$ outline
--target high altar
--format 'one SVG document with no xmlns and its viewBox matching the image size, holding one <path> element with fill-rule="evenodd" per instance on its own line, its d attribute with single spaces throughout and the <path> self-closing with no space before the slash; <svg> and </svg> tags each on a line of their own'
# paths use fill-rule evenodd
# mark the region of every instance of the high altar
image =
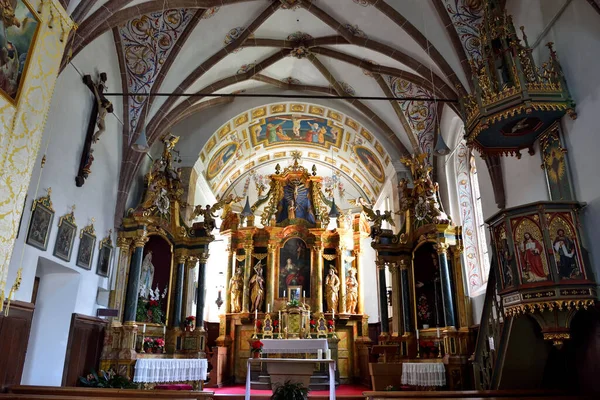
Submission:
<svg viewBox="0 0 600 400">
<path fill-rule="evenodd" d="M 348 382 L 360 375 L 358 353 L 354 343 L 368 342 L 368 318 L 364 313 L 362 277 L 364 267 L 360 261 L 360 238 L 368 235 L 368 224 L 364 216 L 359 214 L 351 218 L 329 211 L 337 209 L 333 202 L 327 199 L 321 189 L 321 177 L 317 175 L 315 166 L 310 172 L 299 164 L 300 155 L 296 152 L 293 164 L 282 170 L 278 164 L 270 178 L 270 189 L 250 207 L 249 202 L 242 213 L 224 212 L 222 218 L 221 235 L 226 237 L 229 244 L 228 253 L 226 313 L 220 317 L 219 365 L 223 365 L 222 381 L 233 380 L 240 383 L 245 381 L 247 360 L 251 355 L 251 341 L 258 338 L 304 339 L 326 338 L 332 357 L 336 362 L 339 382 Z M 305 357 L 300 346 L 295 350 L 291 339 L 289 347 L 281 351 L 289 357 Z M 263 210 L 261 219 L 262 229 L 256 226 L 254 213 L 260 206 Z M 337 229 L 327 230 L 330 218 L 337 218 Z"/>
</svg>

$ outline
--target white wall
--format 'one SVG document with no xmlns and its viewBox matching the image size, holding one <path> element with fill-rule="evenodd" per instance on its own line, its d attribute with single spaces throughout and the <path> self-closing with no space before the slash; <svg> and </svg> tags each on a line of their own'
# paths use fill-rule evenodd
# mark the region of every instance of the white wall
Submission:
<svg viewBox="0 0 600 400">
<path fill-rule="evenodd" d="M 78 291 L 72 307 L 46 304 L 41 292 L 36 305 L 36 316 L 39 309 L 54 309 L 54 314 L 50 311 L 45 329 L 64 328 L 61 339 L 67 340 L 71 312 L 89 315 L 96 315 L 96 296 L 99 287 L 107 289 L 110 281 L 96 274 L 99 242 L 113 227 L 121 153 L 121 126 L 113 114 L 106 117 L 106 131 L 94 147 L 94 160 L 91 173 L 82 188 L 76 187 L 75 180 L 78 170 L 92 105 L 91 91 L 83 84 L 81 77 L 73 67 L 68 65 L 57 80 L 40 150 L 29 187 L 25 212 L 10 263 L 8 282 L 12 284 L 19 266 L 23 267 L 21 289 L 14 294 L 17 300 L 30 301 L 38 261 L 42 256 L 79 275 Z M 65 262 L 52 255 L 58 230 L 58 219 L 69 212 L 72 205 L 76 205 L 75 216 L 79 231 L 95 217 L 96 243 L 91 270 L 85 270 L 75 265 L 77 252 L 80 240 L 76 237 L 70 262 Z M 85 49 L 74 61 L 80 71 L 95 77 L 98 72 L 107 72 L 110 90 L 120 90 L 120 75 L 111 32 L 107 33 Z M 33 199 L 44 196 L 48 187 L 52 188 L 51 197 L 55 214 L 46 252 L 25 244 Z M 59 375 L 62 380 L 64 353 L 58 354 L 45 336 L 31 335 L 30 344 L 35 347 L 46 348 L 29 361 L 36 366 L 59 359 L 54 367 L 34 369 L 35 374 L 24 375 L 24 382 L 31 384 L 60 384 Z M 112 99 L 116 113 L 120 119 L 122 106 L 120 99 Z M 70 318 L 59 323 L 52 317 L 61 315 L 67 310 Z M 46 154 L 46 166 L 40 170 L 41 159 Z M 113 267 L 116 259 L 116 250 L 111 263 Z M 117 237 L 113 233 L 113 245 Z M 99 59 L 96 54 L 104 54 Z"/>
<path fill-rule="evenodd" d="M 361 253 L 360 257 L 362 265 L 362 281 L 359 280 L 359 284 L 363 286 L 364 298 L 364 313 L 369 316 L 369 323 L 377 323 L 380 321 L 379 316 L 379 304 L 377 286 L 377 268 L 375 264 L 376 256 L 376 252 L 371 246 L 371 237 L 361 239 Z"/>
</svg>

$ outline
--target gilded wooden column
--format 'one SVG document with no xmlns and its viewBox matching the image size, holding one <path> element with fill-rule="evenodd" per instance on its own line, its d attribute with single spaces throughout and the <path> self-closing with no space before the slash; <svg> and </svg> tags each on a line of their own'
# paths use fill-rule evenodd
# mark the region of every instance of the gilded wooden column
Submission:
<svg viewBox="0 0 600 400">
<path fill-rule="evenodd" d="M 316 292 L 316 298 L 315 311 L 319 313 L 323 313 L 323 304 L 324 300 L 323 289 L 323 280 L 324 268 L 323 255 L 324 249 L 319 245 L 313 247 L 313 252 L 316 257 L 317 275 L 317 279 L 315 280 Z"/>
<path fill-rule="evenodd" d="M 448 263 L 447 256 L 448 244 L 444 243 L 438 243 L 436 246 L 440 267 L 442 301 L 444 312 L 444 325 L 448 327 L 456 327 L 454 308 L 454 302 L 452 288 L 451 275 Z"/>
<path fill-rule="evenodd" d="M 381 335 L 387 335 L 389 332 L 389 324 L 388 307 L 386 286 L 385 263 L 384 261 L 376 261 L 378 273 L 378 284 L 379 304 L 379 308 L 381 331 Z"/>
<path fill-rule="evenodd" d="M 364 288 L 363 281 L 364 283 L 363 276 L 363 262 L 361 258 L 361 254 L 362 254 L 361 250 L 355 250 L 356 267 L 357 271 L 358 289 L 358 300 L 357 313 L 364 316 Z"/>
<path fill-rule="evenodd" d="M 277 269 L 277 255 L 278 243 L 268 243 L 267 270 L 267 283 L 266 300 L 266 304 L 270 304 L 272 308 L 272 311 L 274 311 L 274 301 L 276 297 L 278 297 L 275 291 L 276 284 L 275 283 L 277 277 L 276 273 Z M 266 305 L 265 308 L 266 311 Z"/>
<path fill-rule="evenodd" d="M 242 313 L 249 313 L 250 295 L 249 281 L 250 279 L 252 268 L 252 255 L 253 247 L 252 243 L 244 245 L 245 255 L 244 278 L 244 286 L 242 304 Z"/>
<path fill-rule="evenodd" d="M 184 279 L 187 268 L 186 267 L 186 262 L 188 258 L 187 254 L 181 252 L 176 254 L 177 266 L 175 285 L 174 317 L 172 326 L 177 328 L 181 327 L 183 304 L 184 292 Z"/>
<path fill-rule="evenodd" d="M 392 335 L 398 335 L 402 333 L 401 321 L 402 319 L 403 311 L 401 307 L 401 297 L 402 291 L 401 286 L 400 269 L 399 264 L 395 262 L 389 263 L 389 269 L 391 273 L 392 299 Z"/>
<path fill-rule="evenodd" d="M 198 261 L 197 257 L 189 256 L 186 261 L 185 265 L 184 290 L 184 296 L 185 302 L 182 307 L 183 308 L 182 312 L 183 312 L 185 316 L 195 315 L 195 311 L 193 308 L 193 303 L 192 299 L 196 297 L 196 288 L 194 284 L 195 278 L 193 271 Z"/>
<path fill-rule="evenodd" d="M 461 328 L 468 328 L 472 323 L 472 318 L 471 314 L 472 310 L 470 303 L 470 299 L 465 292 L 463 274 L 465 270 L 463 267 L 463 246 L 461 242 L 452 248 L 454 271 L 454 278 L 457 301 L 459 324 Z"/>
<path fill-rule="evenodd" d="M 130 261 L 130 247 L 132 243 L 132 239 L 119 236 L 117 240 L 117 245 L 119 249 L 119 255 L 116 272 L 115 283 L 115 289 L 111 291 L 110 295 L 109 306 L 111 308 L 119 310 L 117 319 L 122 321 L 123 313 L 123 306 L 128 272 L 128 268 Z"/>
<path fill-rule="evenodd" d="M 134 239 L 134 252 L 131 261 L 127 286 L 126 296 L 126 300 L 123 319 L 125 323 L 130 322 L 135 323 L 138 299 L 140 274 L 143 258 L 143 253 L 144 247 L 148 240 L 148 238 L 144 232 L 141 236 Z"/>
<path fill-rule="evenodd" d="M 230 302 L 231 302 L 229 291 L 229 287 L 232 276 L 235 274 L 235 250 L 236 249 L 232 248 L 231 237 L 227 249 L 227 265 L 226 269 L 225 296 L 224 300 L 225 308 L 225 313 L 231 313 L 231 306 Z"/>
<path fill-rule="evenodd" d="M 207 252 L 199 254 L 198 260 L 199 262 L 198 275 L 198 287 L 197 291 L 196 314 L 196 327 L 200 329 L 200 330 L 204 330 L 204 319 L 205 297 L 205 283 L 206 263 L 208 259 L 209 255 Z"/>
</svg>

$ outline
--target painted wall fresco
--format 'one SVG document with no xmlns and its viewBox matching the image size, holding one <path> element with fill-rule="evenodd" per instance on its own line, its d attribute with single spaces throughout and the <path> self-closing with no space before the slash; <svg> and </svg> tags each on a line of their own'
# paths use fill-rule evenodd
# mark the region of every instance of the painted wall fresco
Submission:
<svg viewBox="0 0 600 400">
<path fill-rule="evenodd" d="M 34 46 L 39 28 L 39 20 L 36 14 L 28 3 L 22 0 L 4 2 L 3 7 L 13 7 L 14 14 L 12 16 L 5 10 L 5 14 L 0 20 L 0 92 L 7 97 L 11 101 L 16 102 L 20 93 L 20 89 L 31 58 L 30 55 Z"/>
<path fill-rule="evenodd" d="M 209 180 L 212 179 L 222 171 L 223 169 L 233 157 L 238 149 L 239 145 L 236 143 L 232 142 L 225 145 L 219 149 L 211 159 L 206 170 L 206 175 Z"/>
<path fill-rule="evenodd" d="M 355 146 L 354 151 L 360 161 L 371 175 L 380 182 L 383 183 L 385 179 L 384 169 L 381 163 L 377 157 L 372 151 L 367 148 L 363 146 Z"/>
<path fill-rule="evenodd" d="M 339 148 L 343 135 L 343 129 L 333 125 L 330 120 L 308 116 L 302 116 L 301 115 L 280 115 L 261 119 L 258 124 L 250 125 L 250 133 L 253 146 L 260 144 L 267 146 L 280 144 L 303 143 L 311 144 L 319 147 L 328 148 L 333 145 Z"/>
<path fill-rule="evenodd" d="M 443 0 L 445 8 L 452 22 L 467 56 L 472 59 L 477 60 L 481 59 L 480 44 L 480 34 L 479 27 L 483 19 L 483 12 L 481 7 L 474 8 L 468 6 L 466 0 Z"/>
<path fill-rule="evenodd" d="M 145 94 L 150 92 L 164 64 L 184 30 L 192 19 L 196 10 L 180 9 L 168 9 L 164 14 L 160 11 L 139 16 L 130 20 L 123 26 L 118 27 L 122 45 L 127 78 L 127 86 L 130 93 Z M 148 98 L 147 96 L 134 96 L 129 98 L 129 130 L 134 132 L 140 119 L 143 108 Z"/>
</svg>

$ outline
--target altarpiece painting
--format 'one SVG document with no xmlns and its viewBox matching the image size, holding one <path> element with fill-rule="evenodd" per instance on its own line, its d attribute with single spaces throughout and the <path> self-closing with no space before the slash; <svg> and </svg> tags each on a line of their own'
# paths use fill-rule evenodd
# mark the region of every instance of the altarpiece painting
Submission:
<svg viewBox="0 0 600 400">
<path fill-rule="evenodd" d="M 295 287 L 301 287 L 304 294 L 310 295 L 311 284 L 310 280 L 311 274 L 311 253 L 306 244 L 301 238 L 291 238 L 285 242 L 280 251 L 279 289 L 278 292 L 280 298 L 285 298 L 284 291 L 288 293 Z"/>
<path fill-rule="evenodd" d="M 542 232 L 539 225 L 538 216 L 534 215 L 532 218 L 526 217 L 519 219 L 512 220 L 515 244 L 515 252 L 517 255 L 518 264 L 522 283 L 533 283 L 548 280 L 549 275 L 548 262 L 545 251 Z"/>
</svg>

